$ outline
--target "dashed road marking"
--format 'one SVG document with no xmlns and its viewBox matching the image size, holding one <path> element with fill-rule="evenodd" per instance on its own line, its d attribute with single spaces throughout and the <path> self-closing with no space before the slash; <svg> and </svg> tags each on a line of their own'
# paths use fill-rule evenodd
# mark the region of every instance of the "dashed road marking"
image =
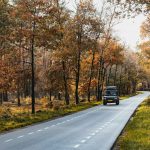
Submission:
<svg viewBox="0 0 150 150">
<path fill-rule="evenodd" d="M 81 143 L 85 143 L 86 141 L 87 140 L 82 140 Z"/>
<path fill-rule="evenodd" d="M 81 145 L 79 144 L 78 144 L 73 147 L 76 148 L 77 148 Z"/>
<path fill-rule="evenodd" d="M 97 133 L 100 131 L 98 130 L 94 131 Z"/>
<path fill-rule="evenodd" d="M 90 134 L 94 136 L 96 134 L 94 133 Z"/>
<path fill-rule="evenodd" d="M 23 138 L 25 136 L 23 135 L 19 136 L 16 138 Z"/>
<path fill-rule="evenodd" d="M 35 132 L 29 132 L 31 133 L 27 133 L 30 135 L 31 135 Z"/>
<path fill-rule="evenodd" d="M 14 139 L 9 139 L 5 141 L 6 143 L 12 141 Z"/>
<path fill-rule="evenodd" d="M 49 126 L 51 127 L 55 127 L 57 125 L 51 125 L 53 126 Z"/>
<path fill-rule="evenodd" d="M 61 125 L 63 123 L 58 123 L 55 125 Z"/>
<path fill-rule="evenodd" d="M 85 137 L 88 139 L 89 139 L 92 137 L 90 136 Z"/>
</svg>

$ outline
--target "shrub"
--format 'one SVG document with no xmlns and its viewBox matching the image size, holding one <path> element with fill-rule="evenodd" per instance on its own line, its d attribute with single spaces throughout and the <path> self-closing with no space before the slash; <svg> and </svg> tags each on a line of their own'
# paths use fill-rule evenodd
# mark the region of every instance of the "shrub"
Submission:
<svg viewBox="0 0 150 150">
<path fill-rule="evenodd" d="M 9 106 L 1 106 L 0 109 L 0 119 L 9 119 L 13 118 L 13 115 L 11 110 Z"/>
<path fill-rule="evenodd" d="M 47 97 L 44 97 L 40 99 L 40 101 L 42 105 L 43 108 L 47 107 L 48 103 L 48 101 L 49 101 Z"/>
<path fill-rule="evenodd" d="M 51 101 L 50 100 L 46 107 L 49 108 L 53 108 L 53 102 Z"/>
<path fill-rule="evenodd" d="M 63 104 L 63 102 L 58 100 L 55 100 L 51 103 L 53 103 L 53 110 L 60 110 L 58 109 L 62 108 Z"/>
</svg>

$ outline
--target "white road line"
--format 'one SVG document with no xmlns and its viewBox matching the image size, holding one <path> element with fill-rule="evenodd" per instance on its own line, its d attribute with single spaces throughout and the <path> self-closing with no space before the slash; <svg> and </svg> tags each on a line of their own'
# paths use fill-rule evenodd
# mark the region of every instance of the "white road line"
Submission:
<svg viewBox="0 0 150 150">
<path fill-rule="evenodd" d="M 23 135 L 19 136 L 16 138 L 23 138 L 25 136 Z"/>
<path fill-rule="evenodd" d="M 43 128 L 46 130 L 50 128 L 48 127 Z"/>
<path fill-rule="evenodd" d="M 41 129 L 39 130 L 36 131 L 39 132 L 44 131 Z"/>
<path fill-rule="evenodd" d="M 85 143 L 86 141 L 87 140 L 82 140 L 81 143 Z"/>
<path fill-rule="evenodd" d="M 94 133 L 90 134 L 94 136 L 96 134 Z"/>
<path fill-rule="evenodd" d="M 94 131 L 97 133 L 100 131 L 98 130 Z"/>
<path fill-rule="evenodd" d="M 78 144 L 73 147 L 76 148 L 77 148 L 81 145 L 79 144 Z"/>
<path fill-rule="evenodd" d="M 51 127 L 55 127 L 57 125 L 51 125 L 53 126 L 49 126 Z"/>
<path fill-rule="evenodd" d="M 92 137 L 90 136 L 85 137 L 88 139 L 89 139 Z"/>
<path fill-rule="evenodd" d="M 58 123 L 55 125 L 61 125 L 63 123 Z"/>
<path fill-rule="evenodd" d="M 31 135 L 35 132 L 29 132 L 31 133 L 27 133 L 30 135 Z"/>
<path fill-rule="evenodd" d="M 5 141 L 6 143 L 12 141 L 14 139 L 9 139 Z"/>
</svg>

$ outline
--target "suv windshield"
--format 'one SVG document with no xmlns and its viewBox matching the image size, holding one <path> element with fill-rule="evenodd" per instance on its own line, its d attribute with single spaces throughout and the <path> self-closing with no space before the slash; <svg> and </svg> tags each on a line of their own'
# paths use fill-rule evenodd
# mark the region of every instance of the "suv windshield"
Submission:
<svg viewBox="0 0 150 150">
<path fill-rule="evenodd" d="M 115 90 L 106 90 L 105 92 L 105 96 L 117 96 L 117 91 Z"/>
</svg>

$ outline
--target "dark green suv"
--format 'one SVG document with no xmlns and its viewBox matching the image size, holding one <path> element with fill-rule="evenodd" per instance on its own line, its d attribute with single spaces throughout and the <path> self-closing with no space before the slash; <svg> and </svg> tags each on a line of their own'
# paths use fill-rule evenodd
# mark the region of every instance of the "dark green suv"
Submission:
<svg viewBox="0 0 150 150">
<path fill-rule="evenodd" d="M 107 105 L 107 103 L 116 103 L 116 105 L 119 105 L 119 100 L 118 91 L 116 86 L 107 86 L 105 90 L 104 89 L 103 100 L 103 105 Z"/>
</svg>

